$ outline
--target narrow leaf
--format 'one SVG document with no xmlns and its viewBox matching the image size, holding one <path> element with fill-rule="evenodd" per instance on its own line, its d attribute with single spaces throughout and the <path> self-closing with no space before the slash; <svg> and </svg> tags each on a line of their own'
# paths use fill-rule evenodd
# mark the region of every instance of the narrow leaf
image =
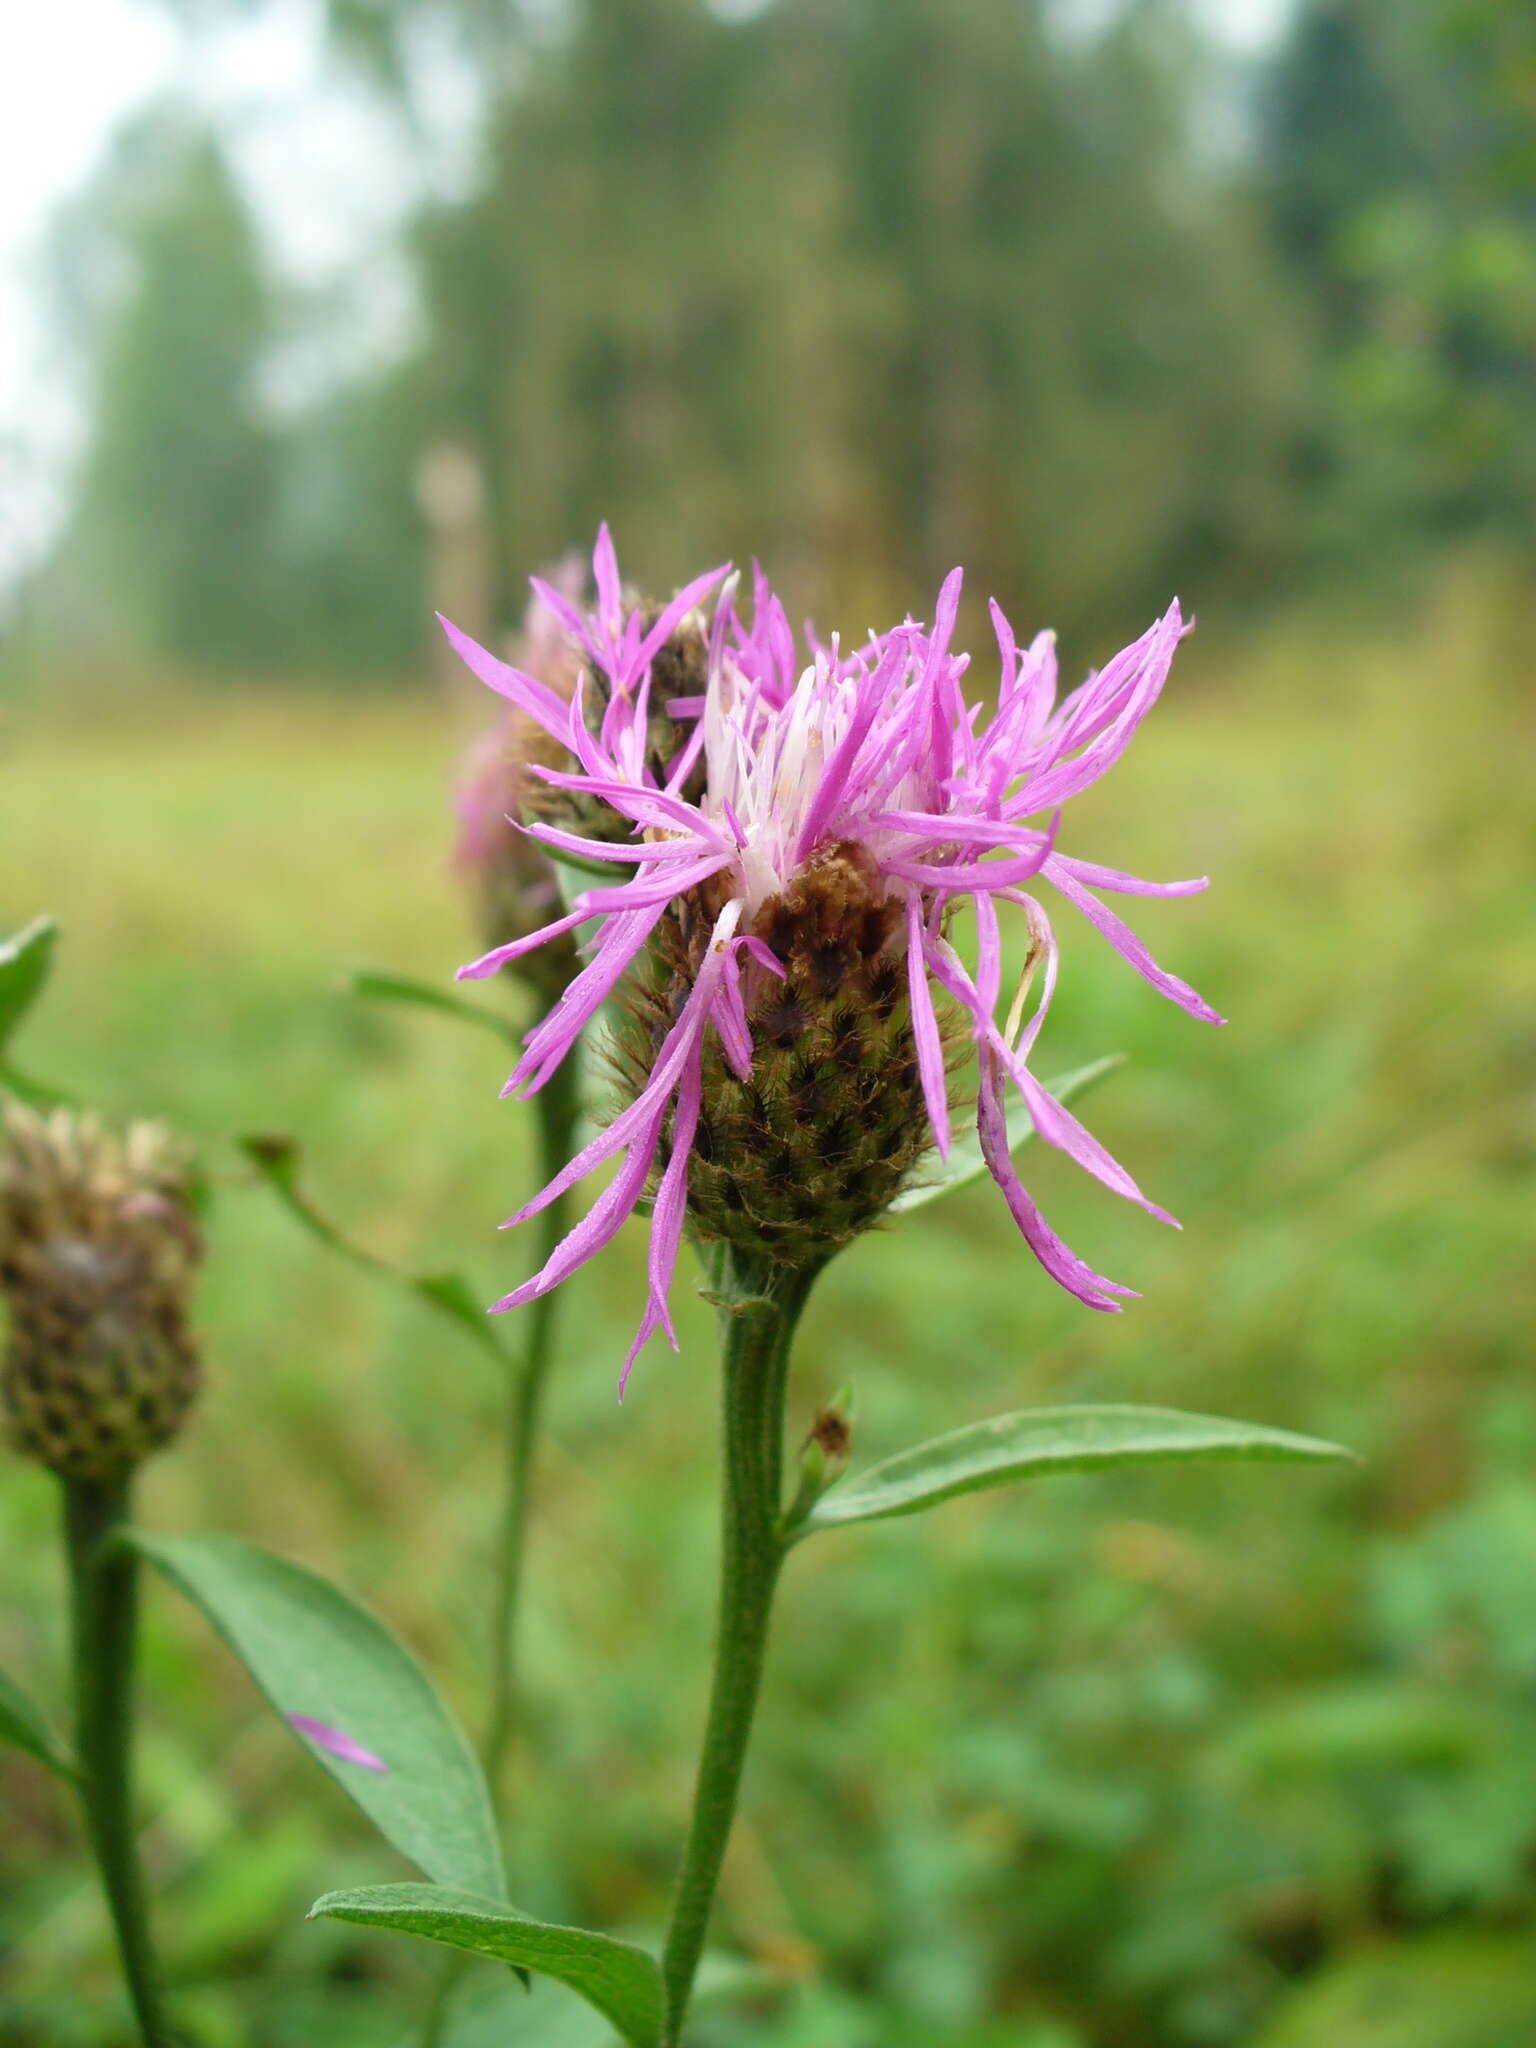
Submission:
<svg viewBox="0 0 1536 2048">
<path fill-rule="evenodd" d="M 62 1778 L 73 1779 L 76 1774 L 73 1762 L 61 1741 L 56 1737 L 35 1705 L 4 1672 L 0 1672 L 0 1741 L 13 1745 Z"/>
<path fill-rule="evenodd" d="M 40 916 L 7 940 L 0 941 L 0 1047 L 4 1046 L 43 989 L 50 971 L 58 927 L 52 916 Z"/>
<path fill-rule="evenodd" d="M 430 1008 L 491 1031 L 501 1038 L 520 1045 L 524 1027 L 515 1020 L 485 1006 L 468 1001 L 432 983 L 388 970 L 365 968 L 356 970 L 347 977 L 344 986 L 347 992 L 359 998 Z"/>
<path fill-rule="evenodd" d="M 399 1931 L 546 1975 L 568 1986 L 604 2015 L 633 2048 L 658 2048 L 665 2006 L 660 1974 L 655 1961 L 642 1949 L 599 1933 L 535 1921 L 492 1899 L 426 1885 L 404 1884 L 332 1892 L 319 1899 L 309 1915 Z"/>
<path fill-rule="evenodd" d="M 411 1275 L 354 1242 L 318 1208 L 299 1183 L 301 1151 L 298 1141 L 285 1135 L 247 1134 L 235 1141 L 287 1209 L 313 1235 L 351 1263 L 403 1285 L 464 1329 L 502 1365 L 508 1358 L 493 1329 L 486 1310 L 468 1283 L 458 1274 Z"/>
<path fill-rule="evenodd" d="M 1257 1425 L 1161 1409 L 1106 1405 L 1022 1411 L 971 1425 L 886 1460 L 819 1500 L 800 1533 L 836 1525 L 918 1512 L 956 1495 L 1057 1472 L 1094 1471 L 1116 1466 L 1203 1460 L 1310 1462 L 1349 1460 L 1353 1454 L 1331 1443 Z"/>
<path fill-rule="evenodd" d="M 586 876 L 597 876 L 610 883 L 622 882 L 633 871 L 628 863 L 603 860 L 543 841 L 533 841 L 556 867 Z M 569 893 L 563 888 L 561 893 Z"/>
<path fill-rule="evenodd" d="M 0 1088 L 6 1089 L 22 1101 L 39 1110 L 73 1106 L 79 1098 L 71 1092 L 57 1088 L 51 1084 L 38 1081 L 19 1070 L 8 1059 L 0 1058 Z"/>
<path fill-rule="evenodd" d="M 897 1214 L 913 1211 L 976 1180 L 987 1171 L 977 1134 L 973 1131 L 953 1142 L 948 1160 L 918 1182 L 903 1190 L 890 1205 L 888 1213 Z M 1084 1094 L 1126 1063 L 1124 1054 L 1105 1057 L 1064 1074 L 1046 1084 L 1049 1092 L 1064 1104 Z M 1008 1117 L 1010 1151 L 1015 1154 L 1036 1135 L 1033 1122 L 1021 1101 L 1011 1102 Z"/>
<path fill-rule="evenodd" d="M 613 2027 L 593 2008 L 567 1995 L 563 1987 L 551 1980 L 529 1980 L 525 1971 L 515 1976 L 489 1971 L 468 1973 L 455 1989 L 443 2027 L 441 2048 L 614 2048 L 616 2037 Z M 419 2025 L 397 2037 L 392 2048 L 420 2048 L 421 2032 Z"/>
<path fill-rule="evenodd" d="M 504 1889 L 501 1856 L 487 1788 L 469 1744 L 418 1664 L 382 1623 L 319 1575 L 278 1556 L 228 1538 L 163 1538 L 138 1532 L 131 1539 L 141 1554 L 199 1606 L 294 1733 L 403 1856 L 430 1877 L 496 1895 Z"/>
<path fill-rule="evenodd" d="M 443 2030 L 441 2048 L 614 2048 L 614 2030 L 598 2011 L 563 1995 L 563 1989 L 551 1981 L 535 1982 L 529 1991 L 516 1980 L 489 1971 L 469 1973 L 457 1988 Z M 700 1964 L 688 2009 L 695 2019 L 760 2000 L 786 1989 L 785 1974 L 745 1959 L 706 1953 Z M 419 2048 L 419 2029 L 398 2035 L 391 2048 Z"/>
</svg>

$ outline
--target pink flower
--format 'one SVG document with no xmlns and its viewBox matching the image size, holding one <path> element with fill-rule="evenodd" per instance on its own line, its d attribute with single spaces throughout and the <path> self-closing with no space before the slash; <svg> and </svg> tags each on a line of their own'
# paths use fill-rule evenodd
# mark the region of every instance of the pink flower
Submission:
<svg viewBox="0 0 1536 2048">
<path fill-rule="evenodd" d="M 703 696 L 651 707 L 652 661 L 671 630 L 726 574 L 720 569 L 688 586 L 646 631 L 622 602 L 606 527 L 596 551 L 598 618 L 562 617 L 608 685 L 600 717 L 589 725 L 585 681 L 570 705 L 446 627 L 470 667 L 568 748 L 572 767 L 535 769 L 552 787 L 604 803 L 630 823 L 627 842 L 602 842 L 547 822 L 526 829 L 556 853 L 632 866 L 630 877 L 585 889 L 568 914 L 460 970 L 474 978 L 585 924 L 595 924 L 586 964 L 529 1039 L 506 1092 L 534 1093 L 569 1054 L 586 1022 L 671 934 L 670 959 L 686 958 L 635 1097 L 512 1222 L 521 1222 L 606 1161 L 620 1159 L 616 1177 L 539 1272 L 495 1306 L 509 1309 L 547 1292 L 604 1246 L 643 1197 L 655 1171 L 647 1307 L 624 1370 L 658 1326 L 672 1336 L 667 1298 L 690 1201 L 690 1172 L 712 1056 L 745 1083 L 764 1057 L 762 1018 L 806 1010 L 835 995 L 849 960 L 904 994 L 926 1135 L 944 1156 L 951 1142 L 946 1018 L 963 1017 L 979 1063 L 977 1127 L 983 1154 L 1027 1242 L 1053 1278 L 1095 1310 L 1115 1310 L 1129 1290 L 1093 1271 L 1057 1238 L 1021 1184 L 1009 1152 L 1003 1101 L 1016 1088 L 1041 1138 L 1165 1222 L 1128 1173 L 1036 1079 L 1028 1063 L 1055 990 L 1058 951 L 1046 910 L 1027 885 L 1047 881 L 1164 995 L 1208 1022 L 1222 1021 L 1187 984 L 1158 967 L 1140 941 L 1093 892 L 1182 896 L 1206 882 L 1150 883 L 1061 853 L 1056 842 L 1063 806 L 1115 764 L 1160 693 L 1185 626 L 1177 605 L 1058 706 L 1054 639 L 1042 634 L 1022 654 L 1000 609 L 991 608 L 1002 670 L 996 714 L 964 699 L 967 656 L 951 652 L 962 572 L 945 580 L 931 628 L 909 621 L 851 653 L 815 643 L 802 663 L 782 609 L 759 573 L 750 628 L 736 614 L 732 584 L 715 609 Z M 1000 1023 L 1003 913 L 1023 915 L 1031 943 L 1026 979 Z M 973 905 L 978 943 L 968 965 L 946 934 L 952 905 Z M 678 746 L 662 772 L 655 770 L 654 709 L 671 710 Z M 1039 971 L 1039 1002 L 1025 1019 L 1029 977 Z M 845 943 L 830 915 L 864 934 Z"/>
<path fill-rule="evenodd" d="M 525 936 L 545 923 L 561 902 L 555 869 L 549 855 L 517 828 L 517 816 L 532 795 L 543 795 L 543 786 L 530 777 L 529 763 L 542 755 L 553 763 L 566 757 L 541 726 L 513 706 L 505 705 L 495 726 L 479 735 L 467 751 L 453 795 L 459 827 L 452 863 L 470 890 L 483 943 L 499 944 Z M 581 652 L 544 600 L 535 594 L 529 606 L 517 652 L 522 669 L 568 701 L 581 666 Z M 558 993 L 575 968 L 574 946 L 568 941 L 515 964 L 513 969 L 547 999 Z M 583 579 L 580 560 L 562 562 L 555 585 L 569 600 L 579 593 Z"/>
</svg>

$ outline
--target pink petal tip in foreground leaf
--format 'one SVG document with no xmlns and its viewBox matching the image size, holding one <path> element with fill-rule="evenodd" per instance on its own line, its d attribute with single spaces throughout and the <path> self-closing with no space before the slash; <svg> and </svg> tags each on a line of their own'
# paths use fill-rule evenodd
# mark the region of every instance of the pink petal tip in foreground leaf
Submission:
<svg viewBox="0 0 1536 2048">
<path fill-rule="evenodd" d="M 291 1726 L 325 1750 L 343 1760 L 374 1772 L 384 1773 L 390 1769 L 388 1765 L 352 1738 L 328 1723 L 303 1714 L 289 1713 L 286 1717 Z"/>
</svg>

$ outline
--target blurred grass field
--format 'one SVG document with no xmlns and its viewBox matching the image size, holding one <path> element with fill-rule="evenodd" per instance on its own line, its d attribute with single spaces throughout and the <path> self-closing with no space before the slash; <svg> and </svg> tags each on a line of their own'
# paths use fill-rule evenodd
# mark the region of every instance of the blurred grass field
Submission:
<svg viewBox="0 0 1536 2048">
<path fill-rule="evenodd" d="M 700 2048 L 1516 2048 L 1536 2037 L 1528 1954 L 1536 1919 L 1536 1046 L 1536 813 L 1531 802 L 1531 610 L 1507 577 L 1469 567 L 1387 631 L 1303 619 L 1241 644 L 1205 623 L 1127 761 L 1069 820 L 1068 849 L 1152 875 L 1212 874 L 1202 899 L 1133 907 L 1153 950 L 1233 1019 L 1211 1034 L 1161 1002 L 1062 906 L 1063 978 L 1040 1069 L 1128 1053 L 1086 1118 L 1186 1229 L 1167 1234 L 1037 1148 L 1029 1180 L 1056 1226 L 1100 1268 L 1144 1291 L 1121 1318 L 1093 1318 L 1048 1285 L 983 1187 L 854 1247 L 830 1272 L 806 1321 L 795 1412 L 854 1378 L 863 1460 L 988 1412 L 1062 1398 L 1179 1404 L 1334 1435 L 1363 1454 L 1358 1472 L 1233 1471 L 1064 1480 L 808 1546 L 789 1573 L 745 1820 L 728 1866 L 720 1933 L 786 1973 L 787 1993 L 699 2025 Z M 416 1268 L 462 1267 L 488 1300 L 526 1272 L 527 1248 L 493 1228 L 531 1187 L 523 1114 L 496 1099 L 505 1064 L 491 1036 L 346 998 L 339 972 L 369 962 L 444 981 L 473 948 L 446 864 L 450 721 L 424 696 L 366 701 L 277 694 L 16 706 L 6 716 L 0 903 L 8 930 L 47 908 L 64 926 L 58 973 L 16 1056 L 117 1116 L 154 1111 L 194 1134 L 219 1179 L 202 1316 L 210 1383 L 195 1435 L 147 1477 L 143 1515 L 165 1529 L 224 1528 L 305 1558 L 368 1598 L 407 1636 L 474 1724 L 498 1466 L 487 1363 L 415 1302 L 330 1258 L 242 1177 L 230 1134 L 258 1128 L 301 1136 L 311 1190 L 358 1238 Z M 659 1917 L 687 1794 L 711 1618 L 715 1469 L 709 1311 L 683 1300 L 680 1357 L 652 1346 L 618 1409 L 616 1370 L 641 1300 L 638 1229 L 566 1290 L 562 1365 L 538 1492 L 524 1641 L 525 1725 L 512 1791 L 514 1894 L 530 1907 L 612 1928 Z M 147 1655 L 147 1834 L 181 2006 L 210 2048 L 346 2048 L 400 2037 L 428 1972 L 408 1946 L 301 1919 L 327 1884 L 398 1874 L 188 1610 L 154 1590 Z M 107 2048 L 123 2035 L 99 1911 L 65 1804 L 22 1762 L 0 1751 L 0 2039 L 11 2048 Z M 57 1670 L 62 1633 L 50 1482 L 11 1463 L 0 1478 L 0 1664 L 23 1674 Z M 517 2037 L 554 2044 L 560 2014 L 536 1999 Z"/>
</svg>

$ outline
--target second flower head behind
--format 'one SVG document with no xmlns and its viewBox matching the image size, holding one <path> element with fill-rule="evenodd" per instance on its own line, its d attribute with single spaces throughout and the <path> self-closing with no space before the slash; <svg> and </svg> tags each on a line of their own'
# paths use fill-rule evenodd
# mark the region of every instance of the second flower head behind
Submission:
<svg viewBox="0 0 1536 2048">
<path fill-rule="evenodd" d="M 1057 980 L 1057 941 L 1033 883 L 1047 881 L 1164 995 L 1208 1022 L 1222 1021 L 1189 986 L 1158 967 L 1137 937 L 1093 892 L 1182 896 L 1206 882 L 1151 883 L 1064 854 L 1056 844 L 1063 806 L 1115 764 L 1160 693 L 1185 626 L 1177 605 L 1059 704 L 1053 637 L 1044 633 L 1021 651 L 999 607 L 991 608 L 1002 674 L 995 714 L 965 700 L 967 656 L 952 649 L 962 572 L 945 580 L 931 626 L 909 620 L 851 652 L 813 641 L 802 658 L 781 606 L 759 574 L 749 625 L 722 570 L 694 581 L 665 609 L 627 609 L 606 527 L 594 555 L 598 610 L 589 619 L 547 586 L 539 589 L 581 649 L 587 669 L 570 703 L 443 623 L 469 667 L 563 747 L 570 763 L 531 769 L 579 817 L 597 803 L 626 823 L 619 839 L 544 819 L 525 828 L 558 856 L 621 863 L 631 874 L 577 895 L 568 914 L 460 970 L 474 978 L 593 922 L 587 961 L 528 1040 L 507 1091 L 531 1094 L 544 1085 L 596 1012 L 616 996 L 626 1106 L 511 1222 L 529 1217 L 609 1159 L 621 1161 L 609 1186 L 536 1275 L 496 1305 L 510 1309 L 548 1291 L 599 1250 L 650 1193 L 649 1300 L 624 1371 L 657 1327 L 673 1337 L 667 1298 L 685 1225 L 768 1266 L 814 1267 L 884 1211 L 932 1150 L 950 1151 L 952 1073 L 974 1049 L 980 1150 L 1027 1242 L 1050 1275 L 1093 1309 L 1114 1310 L 1130 1290 L 1095 1272 L 1056 1236 L 1020 1182 L 1009 1148 L 1005 1099 L 1017 1090 L 1040 1137 L 1166 1222 L 1129 1174 L 1035 1078 L 1029 1062 Z M 716 591 L 701 693 L 652 702 L 678 665 L 663 653 Z M 1003 915 L 1025 920 L 1028 965 L 1003 1011 Z M 964 960 L 949 937 L 953 909 L 974 909 L 975 955 Z M 658 712 L 670 717 L 676 744 L 657 748 Z"/>
</svg>

